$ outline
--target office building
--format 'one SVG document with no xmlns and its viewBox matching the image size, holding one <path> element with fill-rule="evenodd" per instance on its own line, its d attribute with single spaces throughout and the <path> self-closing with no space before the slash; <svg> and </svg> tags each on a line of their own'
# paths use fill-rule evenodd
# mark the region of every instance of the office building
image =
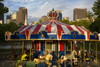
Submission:
<svg viewBox="0 0 100 67">
<path fill-rule="evenodd" d="M 69 17 L 63 17 L 63 21 L 64 19 L 69 21 Z"/>
<path fill-rule="evenodd" d="M 82 19 L 82 18 L 86 18 L 87 9 L 83 9 L 75 8 L 73 11 L 73 20 Z"/>
<path fill-rule="evenodd" d="M 7 15 L 6 18 L 6 22 L 8 25 L 11 21 L 11 15 Z"/>
<path fill-rule="evenodd" d="M 23 7 L 19 7 L 18 16 L 18 25 L 20 23 L 24 25 L 27 25 L 27 9 Z"/>
<path fill-rule="evenodd" d="M 14 22 L 19 25 L 27 25 L 27 9 L 23 7 L 19 7 L 19 8 L 18 12 L 12 11 L 11 10 L 10 15 L 7 15 L 7 20 L 6 18 L 7 24 L 10 22 Z"/>
<path fill-rule="evenodd" d="M 44 22 L 48 21 L 48 17 L 46 16 L 42 16 L 41 19 L 42 22 Z"/>
</svg>

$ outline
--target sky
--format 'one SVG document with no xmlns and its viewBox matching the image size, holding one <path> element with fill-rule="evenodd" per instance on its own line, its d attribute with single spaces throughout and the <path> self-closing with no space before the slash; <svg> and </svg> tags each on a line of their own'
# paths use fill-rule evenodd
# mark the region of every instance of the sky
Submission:
<svg viewBox="0 0 100 67">
<path fill-rule="evenodd" d="M 97 0 L 4 0 L 4 6 L 5 6 L 9 7 L 9 11 L 8 14 L 7 12 L 4 16 L 5 20 L 4 18 L 4 23 L 6 23 L 6 15 L 7 15 L 11 14 L 9 13 L 11 11 L 18 11 L 19 7 L 24 7 L 28 9 L 28 23 L 35 22 L 33 21 L 38 21 L 41 17 L 42 16 L 46 15 L 46 17 L 48 12 L 49 12 L 50 9 L 51 11 L 53 7 L 55 11 L 56 10 L 62 10 L 62 17 L 69 17 L 69 21 L 72 21 L 73 19 L 73 12 L 74 8 L 79 8 L 84 9 L 82 8 L 87 8 L 87 11 L 92 11 L 91 7 L 92 9 L 94 2 Z"/>
</svg>

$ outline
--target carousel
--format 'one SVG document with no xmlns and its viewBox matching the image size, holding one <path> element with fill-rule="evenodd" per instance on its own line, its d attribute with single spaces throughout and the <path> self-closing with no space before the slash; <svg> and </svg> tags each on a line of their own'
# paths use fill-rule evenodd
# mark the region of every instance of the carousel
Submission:
<svg viewBox="0 0 100 67">
<path fill-rule="evenodd" d="M 75 50 L 80 50 L 84 52 L 85 53 L 85 42 L 88 42 L 89 48 L 88 52 L 90 53 L 91 51 L 91 42 L 94 42 L 94 44 L 96 47 L 96 51 L 97 51 L 97 43 L 95 42 L 99 41 L 99 38 L 98 33 L 94 32 L 95 33 L 92 33 L 84 27 L 82 26 L 78 26 L 66 24 L 57 20 L 56 20 L 59 15 L 56 11 L 55 12 L 53 8 L 52 11 L 48 12 L 48 14 L 49 20 L 43 23 L 42 23 L 35 25 L 24 26 L 19 29 L 12 34 L 8 31 L 5 33 L 5 40 L 7 41 L 11 41 L 13 42 L 18 41 L 22 42 L 22 54 L 24 54 L 25 49 L 24 47 L 26 46 L 25 43 L 29 43 L 30 45 L 30 52 L 29 57 L 31 62 L 32 60 L 32 50 L 34 50 L 35 51 L 34 56 L 35 60 L 37 60 L 39 58 L 45 58 L 48 60 L 57 61 L 62 61 L 62 60 L 64 61 L 70 58 L 70 57 L 73 59 L 72 55 L 74 54 L 73 52 L 79 53 Z M 82 47 L 77 48 L 78 41 L 82 43 Z M 86 58 L 84 53 L 83 56 L 83 61 L 87 61 L 85 60 Z M 97 52 L 96 52 L 95 57 L 96 61 L 97 59 Z M 47 59 L 49 57 L 52 57 L 52 59 Z M 78 59 L 74 57 L 76 60 Z M 47 55 L 48 57 L 46 57 Z"/>
</svg>

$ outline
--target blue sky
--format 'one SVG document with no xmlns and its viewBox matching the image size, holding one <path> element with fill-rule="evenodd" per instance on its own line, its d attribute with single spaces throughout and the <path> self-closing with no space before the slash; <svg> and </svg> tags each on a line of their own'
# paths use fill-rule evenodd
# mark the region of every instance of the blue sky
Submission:
<svg viewBox="0 0 100 67">
<path fill-rule="evenodd" d="M 38 21 L 41 17 L 41 16 L 46 15 L 47 15 L 47 14 L 49 11 L 50 10 L 53 8 L 56 10 L 62 10 L 62 16 L 65 17 L 69 17 L 69 20 L 72 21 L 73 19 L 73 9 L 76 8 L 87 8 L 88 11 L 92 11 L 91 7 L 92 9 L 94 2 L 97 0 L 4 0 L 4 2 L 3 2 L 5 6 L 9 7 L 9 12 L 7 13 L 5 15 L 5 24 L 6 22 L 6 15 L 9 15 L 10 10 L 11 11 L 18 11 L 19 7 L 26 7 L 28 10 L 28 23 L 30 23 L 34 21 Z"/>
</svg>

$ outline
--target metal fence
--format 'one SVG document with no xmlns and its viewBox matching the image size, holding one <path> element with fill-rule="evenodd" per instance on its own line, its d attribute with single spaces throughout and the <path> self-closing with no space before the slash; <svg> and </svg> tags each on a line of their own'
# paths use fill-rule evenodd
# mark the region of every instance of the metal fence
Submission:
<svg viewBox="0 0 100 67">
<path fill-rule="evenodd" d="M 76 62 L 75 66 L 73 62 L 65 62 L 67 61 L 61 62 L 54 61 L 46 62 L 39 62 L 38 64 L 34 64 L 36 63 L 32 61 L 23 61 L 19 63 L 16 61 L 2 61 L 4 62 L 0 62 L 0 67 L 18 67 L 20 65 L 23 67 L 100 67 L 100 62 L 91 62 L 93 61 L 89 62 L 91 61 L 87 62 L 83 62 L 81 61 L 77 63 Z M 17 63 L 18 66 L 16 66 Z"/>
</svg>

